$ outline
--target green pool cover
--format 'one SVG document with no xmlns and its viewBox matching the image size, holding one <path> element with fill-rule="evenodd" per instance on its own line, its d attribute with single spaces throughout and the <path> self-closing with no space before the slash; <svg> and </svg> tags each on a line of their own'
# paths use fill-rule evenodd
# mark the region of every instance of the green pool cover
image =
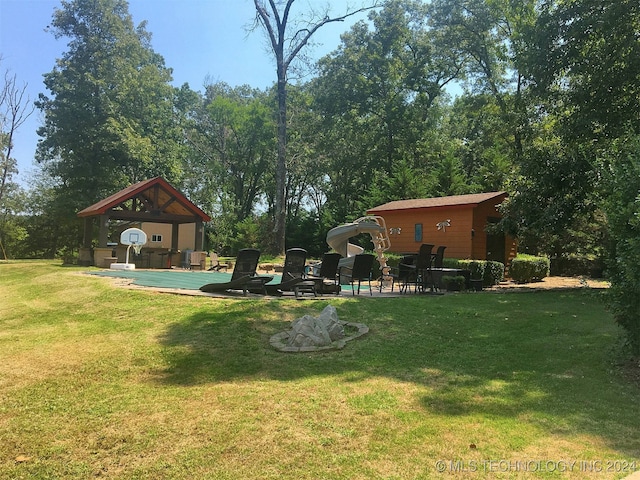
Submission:
<svg viewBox="0 0 640 480">
<path fill-rule="evenodd" d="M 231 273 L 208 271 L 168 270 L 105 270 L 88 271 L 87 273 L 100 276 L 131 279 L 133 284 L 148 287 L 180 289 L 197 290 L 202 286 L 209 283 L 228 282 L 231 278 Z M 275 276 L 272 282 L 277 283 L 280 281 L 280 276 Z"/>
<path fill-rule="evenodd" d="M 172 270 L 113 270 L 105 269 L 103 270 L 93 270 L 85 272 L 94 275 L 109 277 L 131 279 L 133 284 L 140 286 L 149 287 L 174 289 L 197 290 L 202 286 L 209 283 L 228 282 L 231 278 L 231 273 L 208 271 Z M 274 275 L 274 279 L 269 283 L 274 284 L 280 283 L 281 279 L 281 275 Z M 351 291 L 350 285 L 342 285 L 342 289 Z M 368 292 L 368 286 L 362 286 L 361 289 Z"/>
</svg>

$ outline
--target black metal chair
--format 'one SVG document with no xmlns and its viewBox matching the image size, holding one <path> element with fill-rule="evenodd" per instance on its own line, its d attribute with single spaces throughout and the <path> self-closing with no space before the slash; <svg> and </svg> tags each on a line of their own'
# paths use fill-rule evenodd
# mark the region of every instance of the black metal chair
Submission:
<svg viewBox="0 0 640 480">
<path fill-rule="evenodd" d="M 444 250 L 445 252 L 446 246 L 439 246 L 437 249 L 436 253 L 433 260 L 433 268 L 435 269 L 439 269 L 443 268 Z"/>
<path fill-rule="evenodd" d="M 434 245 L 430 244 L 422 244 L 420 248 L 416 262 L 416 272 L 418 276 L 416 283 L 417 283 L 416 291 L 419 288 L 423 293 L 428 287 L 432 289 L 433 288 L 433 284 L 431 272 L 433 260 L 432 252 Z"/>
<path fill-rule="evenodd" d="M 325 253 L 323 255 L 319 270 L 317 275 L 308 275 L 304 278 L 316 282 L 316 290 L 320 293 L 332 293 L 339 294 L 341 290 L 339 279 L 339 262 L 342 257 L 342 255 L 338 253 Z"/>
<path fill-rule="evenodd" d="M 370 295 L 372 295 L 371 280 L 371 272 L 375 256 L 371 254 L 359 254 L 354 257 L 354 261 L 352 267 L 343 267 L 340 271 L 340 276 L 346 278 L 350 283 L 353 295 L 355 295 L 354 282 L 358 281 L 358 296 L 360 293 L 361 282 L 364 280 L 368 281 Z"/>
<path fill-rule="evenodd" d="M 433 256 L 433 264 L 431 270 L 431 280 L 432 290 L 436 291 L 440 291 L 440 285 L 443 274 L 443 268 L 444 252 L 447 246 L 439 246 L 436 252 Z"/>
<path fill-rule="evenodd" d="M 414 291 L 417 286 L 416 284 L 417 280 L 417 275 L 415 263 L 416 255 L 404 255 L 401 259 L 397 267 L 393 267 L 391 270 L 390 275 L 392 279 L 391 291 L 393 292 L 395 283 L 397 283 L 400 292 L 411 291 L 411 284 L 414 284 Z"/>
</svg>

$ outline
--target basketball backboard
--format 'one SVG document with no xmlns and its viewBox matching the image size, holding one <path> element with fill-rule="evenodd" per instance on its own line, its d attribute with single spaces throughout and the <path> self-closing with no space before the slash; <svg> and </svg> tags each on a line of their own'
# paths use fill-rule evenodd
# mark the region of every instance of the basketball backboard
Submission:
<svg viewBox="0 0 640 480">
<path fill-rule="evenodd" d="M 140 229 L 136 228 L 128 228 L 121 233 L 120 239 L 120 243 L 124 245 L 143 245 L 147 243 L 147 236 L 145 232 Z"/>
</svg>

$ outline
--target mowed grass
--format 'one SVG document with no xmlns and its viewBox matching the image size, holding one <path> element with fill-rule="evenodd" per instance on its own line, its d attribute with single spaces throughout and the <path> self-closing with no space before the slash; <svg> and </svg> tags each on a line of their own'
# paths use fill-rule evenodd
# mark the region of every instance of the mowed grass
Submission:
<svg viewBox="0 0 640 480">
<path fill-rule="evenodd" d="M 596 291 L 586 289 L 530 293 L 490 293 L 384 298 L 319 296 L 317 300 L 194 297 L 120 288 L 111 280 L 83 274 L 86 269 L 47 262 L 0 263 L 0 479 L 164 478 L 171 479 L 402 479 L 470 478 L 622 478 L 640 468 L 640 388 L 626 379 L 616 365 L 620 333 Z M 371 333 L 340 351 L 311 354 L 284 354 L 271 349 L 268 337 L 283 330 L 298 316 L 319 313 L 328 303 L 335 306 L 341 319 L 369 324 Z"/>
</svg>

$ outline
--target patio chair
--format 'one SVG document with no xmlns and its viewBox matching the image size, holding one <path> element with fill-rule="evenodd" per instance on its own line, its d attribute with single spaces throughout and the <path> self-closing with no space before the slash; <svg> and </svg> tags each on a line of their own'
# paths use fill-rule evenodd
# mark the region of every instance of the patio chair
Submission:
<svg viewBox="0 0 640 480">
<path fill-rule="evenodd" d="M 267 294 L 280 296 L 285 292 L 294 292 L 296 298 L 301 294 L 305 292 L 313 293 L 316 296 L 315 282 L 304 279 L 307 251 L 301 248 L 292 248 L 287 250 L 285 258 L 281 281 L 276 284 L 265 284 Z"/>
<path fill-rule="evenodd" d="M 434 257 L 433 264 L 433 268 L 436 269 L 442 269 L 443 267 L 444 252 L 446 248 L 446 246 L 439 246 Z"/>
<path fill-rule="evenodd" d="M 307 275 L 305 279 L 314 281 L 316 284 L 316 291 L 322 294 L 325 293 L 332 293 L 339 294 L 341 290 L 338 272 L 338 265 L 342 255 L 338 253 L 324 253 L 320 265 L 317 275 Z"/>
<path fill-rule="evenodd" d="M 445 267 L 443 263 L 445 246 L 440 246 L 434 258 L 434 265 L 432 269 L 432 291 L 438 292 L 441 288 L 442 280 L 443 276 L 463 276 L 465 279 L 465 288 L 470 289 L 471 287 L 471 271 L 468 269 L 456 267 Z"/>
<path fill-rule="evenodd" d="M 220 263 L 220 261 L 218 255 L 214 252 L 210 252 L 209 255 L 211 262 L 211 266 L 207 269 L 210 271 L 219 271 L 223 269 L 226 273 L 228 266 L 229 265 Z"/>
<path fill-rule="evenodd" d="M 427 288 L 433 289 L 433 281 L 431 271 L 433 263 L 433 257 L 432 252 L 434 245 L 432 244 L 422 244 L 420 248 L 416 262 L 417 286 L 423 293 Z"/>
<path fill-rule="evenodd" d="M 207 253 L 202 251 L 191 251 L 189 258 L 189 268 L 192 270 L 205 270 L 206 259 Z"/>
<path fill-rule="evenodd" d="M 245 296 L 249 292 L 266 294 L 265 284 L 274 279 L 273 276 L 258 276 L 256 272 L 260 255 L 260 251 L 256 249 L 242 249 L 238 253 L 230 281 L 211 283 L 201 286 L 200 290 L 207 293 L 222 292 L 230 290 L 242 290 Z"/>
<path fill-rule="evenodd" d="M 415 263 L 416 258 L 415 255 L 404 255 L 401 259 L 397 267 L 393 267 L 391 270 L 390 275 L 392 279 L 391 290 L 393 292 L 395 284 L 398 284 L 399 291 L 403 293 L 407 291 L 411 292 L 411 284 L 414 284 L 414 292 L 417 288 L 417 275 Z"/>
<path fill-rule="evenodd" d="M 361 282 L 364 280 L 368 281 L 370 295 L 372 295 L 371 280 L 371 272 L 375 256 L 371 254 L 359 254 L 354 257 L 354 261 L 352 267 L 343 267 L 340 271 L 340 276 L 346 278 L 350 283 L 353 295 L 355 295 L 354 284 L 356 280 L 358 283 L 358 296 L 360 293 Z"/>
<path fill-rule="evenodd" d="M 431 270 L 431 280 L 432 290 L 439 291 L 440 287 L 441 279 L 444 273 L 443 261 L 444 259 L 444 252 L 447 246 L 438 246 L 436 253 L 433 256 L 433 264 Z"/>
</svg>

